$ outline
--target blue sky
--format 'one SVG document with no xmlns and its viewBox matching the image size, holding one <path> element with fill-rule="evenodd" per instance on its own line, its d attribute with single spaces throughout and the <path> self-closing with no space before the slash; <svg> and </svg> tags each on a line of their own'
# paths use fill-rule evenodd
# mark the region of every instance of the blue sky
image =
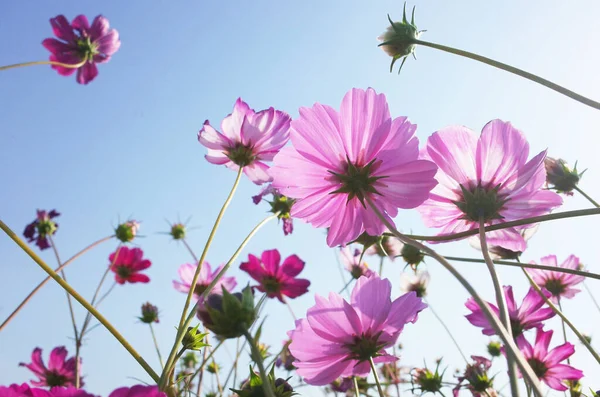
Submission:
<svg viewBox="0 0 600 397">
<path fill-rule="evenodd" d="M 8 2 L 0 3 L 0 35 L 5 38 L 0 64 L 47 59 L 48 53 L 39 43 L 52 34 L 48 19 L 62 13 L 67 16 L 104 14 L 121 35 L 122 47 L 109 63 L 101 66 L 98 78 L 86 87 L 43 66 L 0 72 L 0 217 L 19 233 L 34 217 L 36 208 L 61 211 L 56 242 L 62 257 L 67 258 L 89 243 L 110 234 L 119 221 L 132 217 L 143 222 L 137 243 L 152 261 L 150 284 L 118 286 L 102 307 L 104 313 L 154 367 L 158 365 L 147 328 L 136 322 L 140 305 L 148 299 L 160 307 L 162 316 L 157 332 L 163 352 L 169 348 L 184 297 L 170 287 L 178 266 L 191 260 L 183 247 L 158 232 L 167 230 L 169 221 L 191 217 L 189 242 L 199 254 L 216 215 L 236 175 L 228 169 L 206 163 L 195 135 L 206 118 L 217 125 L 241 95 L 255 110 L 273 106 L 297 117 L 297 108 L 319 102 L 338 108 L 343 95 L 352 87 L 371 87 L 386 94 L 393 116 L 407 116 L 418 125 L 417 135 L 423 143 L 433 131 L 452 124 L 463 124 L 477 131 L 494 117 L 508 120 L 527 134 L 533 154 L 548 148 L 550 154 L 589 169 L 581 185 L 593 197 L 600 198 L 598 142 L 599 112 L 532 83 L 480 64 L 427 48 L 417 49 L 417 60 L 408 60 L 400 76 L 388 72 L 390 59 L 377 47 L 376 37 L 387 27 L 386 14 L 401 18 L 401 1 L 223 2 L 130 0 L 97 2 L 57 1 L 36 3 Z M 423 39 L 473 51 L 531 71 L 592 98 L 600 99 L 597 49 L 599 4 L 593 1 L 567 2 L 537 0 L 526 2 L 417 2 L 416 21 L 420 29 L 427 29 Z M 45 357 L 54 346 L 65 345 L 72 351 L 71 331 L 62 290 L 50 283 L 0 335 L 0 384 L 28 381 L 32 375 L 16 364 L 28 361 L 34 346 L 43 347 Z M 326 246 L 323 232 L 297 221 L 294 234 L 284 238 L 278 224 L 270 224 L 248 245 L 240 259 L 276 247 L 286 256 L 296 252 L 307 264 L 303 276 L 312 280 L 311 293 L 293 303 L 299 317 L 314 303 L 312 293 L 326 294 L 342 287 L 334 251 Z M 88 391 L 104 395 L 116 387 L 148 379 L 126 352 L 100 327 L 91 333 L 82 353 Z M 544 223 L 523 258 L 529 261 L 553 253 L 561 260 L 573 252 L 594 272 L 599 272 L 595 218 Z M 464 320 L 466 293 L 437 263 L 427 263 L 432 279 L 428 301 L 450 325 L 467 354 L 482 354 L 487 339 Z M 416 366 L 442 356 L 452 370 L 463 363 L 431 313 L 423 312 L 418 323 L 407 327 L 401 338 L 403 364 Z M 5 317 L 45 275 L 7 238 L 0 237 L 0 319 Z M 209 263 L 224 263 L 249 230 L 265 215 L 266 207 L 253 205 L 250 198 L 259 189 L 247 180 L 243 180 L 208 257 Z M 90 298 L 116 243 L 110 241 L 74 263 L 67 273 L 76 289 Z M 293 324 L 287 309 L 277 302 L 268 302 L 265 340 L 277 349 Z M 564 303 L 565 311 L 582 330 L 593 334 L 600 318 L 584 291 L 575 300 Z M 489 276 L 480 265 L 456 264 L 489 300 L 493 297 Z M 573 363 L 585 371 L 589 381 L 600 377 L 600 370 L 579 344 Z M 427 232 L 415 211 L 402 211 L 396 221 L 403 231 Z M 501 279 L 515 286 L 518 300 L 527 290 L 519 270 L 501 269 Z M 435 247 L 442 253 L 475 257 L 480 254 L 464 242 Z M 397 289 L 401 263 L 387 264 L 384 273 Z M 565 199 L 564 210 L 590 206 L 578 196 Z M 40 254 L 50 264 L 56 263 L 49 250 Z M 235 268 L 241 285 L 249 280 Z M 221 365 L 227 364 L 227 353 L 218 356 Z M 303 389 L 302 394 L 319 395 L 317 390 Z M 85 312 L 77 310 L 80 323 Z"/>
</svg>

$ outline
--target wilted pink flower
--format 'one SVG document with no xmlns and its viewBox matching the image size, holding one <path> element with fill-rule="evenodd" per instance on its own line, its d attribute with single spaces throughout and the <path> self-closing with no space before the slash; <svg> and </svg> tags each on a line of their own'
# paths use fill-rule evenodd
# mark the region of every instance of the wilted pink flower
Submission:
<svg viewBox="0 0 600 397">
<path fill-rule="evenodd" d="M 143 259 L 143 251 L 139 248 L 129 248 L 125 246 L 120 246 L 114 253 L 110 254 L 109 259 L 110 263 L 112 264 L 111 269 L 115 274 L 115 281 L 119 284 L 123 284 L 127 282 L 131 283 L 135 283 L 139 282 L 144 283 L 148 283 L 151 279 L 146 275 L 139 272 L 150 267 L 151 265 L 151 261 L 147 259 Z"/>
<path fill-rule="evenodd" d="M 546 288 L 552 295 L 552 301 L 556 303 L 561 298 L 573 298 L 580 290 L 573 287 L 585 280 L 584 276 L 560 272 L 537 269 L 527 269 L 527 272 L 531 275 L 533 280 L 541 287 Z M 541 258 L 540 262 L 544 265 L 576 270 L 581 270 L 580 262 L 578 257 L 571 255 L 562 263 L 559 266 L 555 255 L 550 255 Z M 532 260 L 530 263 L 535 264 Z"/>
<path fill-rule="evenodd" d="M 294 199 L 286 197 L 270 184 L 262 189 L 259 194 L 252 197 L 254 204 L 258 204 L 262 201 L 264 196 L 269 195 L 273 195 L 273 201 L 264 200 L 270 204 L 271 208 L 270 212 L 278 214 L 278 219 L 283 220 L 283 228 L 284 236 L 293 233 L 293 221 L 291 217 L 291 209 L 295 201 Z"/>
<path fill-rule="evenodd" d="M 108 396 L 110 397 L 167 397 L 167 395 L 159 390 L 158 386 L 152 386 L 137 385 L 130 387 L 124 387 L 116 389 Z"/>
<path fill-rule="evenodd" d="M 499 120 L 493 120 L 484 126 L 480 137 L 466 127 L 456 126 L 444 128 L 429 137 L 423 155 L 437 164 L 439 168 L 436 177 L 440 184 L 431 192 L 429 199 L 418 209 L 427 227 L 441 228 L 440 235 L 451 234 L 478 228 L 481 218 L 486 225 L 500 224 L 519 219 L 547 214 L 562 203 L 561 197 L 553 192 L 543 189 L 546 176 L 544 161 L 546 151 L 541 152 L 528 161 L 529 145 L 523 134 L 509 123 Z M 499 246 L 515 251 L 524 251 L 527 245 L 520 231 L 534 225 L 525 225 L 486 233 L 489 246 Z"/>
<path fill-rule="evenodd" d="M 533 328 L 541 329 L 544 321 L 554 316 L 554 311 L 548 307 L 543 307 L 546 303 L 533 288 L 530 288 L 521 305 L 517 308 L 513 293 L 511 286 L 504 286 L 504 290 L 506 299 L 506 303 L 510 318 L 513 336 L 515 338 L 523 333 L 523 331 Z M 482 311 L 473 298 L 469 298 L 464 305 L 472 312 L 465 317 L 474 326 L 483 328 L 482 333 L 486 335 L 494 335 L 495 331 L 489 323 Z M 499 316 L 499 311 L 496 305 L 488 302 L 489 306 L 496 315 Z M 543 291 L 549 297 L 550 293 Z"/>
<path fill-rule="evenodd" d="M 368 247 L 365 252 L 365 255 L 376 255 L 382 257 L 387 257 L 394 261 L 395 257 L 400 256 L 404 244 L 394 236 L 389 236 L 385 235 L 380 237 L 381 238 L 381 246 L 378 242 Z M 384 251 L 382 251 L 381 247 L 382 246 Z"/>
<path fill-rule="evenodd" d="M 59 225 L 52 220 L 61 215 L 55 209 L 48 212 L 44 210 L 37 210 L 37 216 L 35 220 L 26 226 L 23 234 L 29 243 L 30 242 L 36 241 L 36 245 L 42 250 L 49 248 L 50 244 L 48 240 L 48 236 L 55 234 Z"/>
<path fill-rule="evenodd" d="M 491 367 L 491 361 L 484 357 L 474 355 L 470 357 L 475 361 L 471 364 L 467 364 L 466 368 L 462 376 L 459 376 L 457 380 L 458 382 L 453 391 L 453 396 L 458 397 L 460 389 L 463 387 L 463 382 L 467 382 L 464 387 L 469 390 L 474 397 L 489 397 L 493 394 L 498 395 L 493 388 L 493 382 L 494 376 L 489 376 L 488 372 Z"/>
<path fill-rule="evenodd" d="M 18 365 L 27 367 L 30 370 L 40 379 L 36 381 L 33 380 L 29 382 L 35 386 L 46 386 L 50 387 L 65 386 L 74 386 L 76 375 L 76 362 L 74 357 L 66 359 L 68 353 L 64 345 L 53 349 L 50 353 L 48 367 L 46 367 L 41 356 L 42 352 L 42 348 L 35 348 L 31 357 L 32 362 L 28 364 L 24 363 Z M 84 383 L 80 382 L 81 386 Z"/>
<path fill-rule="evenodd" d="M 391 118 L 385 96 L 369 90 L 353 89 L 345 95 L 339 112 L 328 106 L 316 103 L 312 108 L 300 108 L 300 117 L 292 122 L 291 129 L 292 146 L 285 147 L 275 158 L 274 165 L 269 172 L 274 177 L 273 184 L 284 195 L 297 199 L 292 210 L 292 217 L 302 219 L 316 227 L 328 227 L 327 244 L 333 246 L 345 244 L 355 239 L 365 231 L 372 236 L 380 235 L 387 229 L 367 203 L 367 198 L 381 211 L 389 222 L 398 214 L 398 208 L 416 208 L 427 198 L 430 190 L 437 184 L 433 177 L 436 171 L 435 165 L 429 161 L 418 159 L 418 140 L 414 135 L 416 126 L 407 121 L 407 117 Z"/>
<path fill-rule="evenodd" d="M 403 272 L 400 276 L 400 287 L 401 291 L 406 292 L 414 291 L 418 297 L 423 297 L 427 294 L 427 290 L 430 279 L 430 274 L 426 271 L 421 271 L 417 272 L 413 272 L 409 273 Z"/>
<path fill-rule="evenodd" d="M 413 293 L 406 294 L 391 302 L 391 283 L 386 279 L 382 280 L 376 275 L 369 278 L 365 277 L 359 278 L 352 292 L 350 303 L 344 300 L 339 294 L 330 293 L 328 299 L 315 295 L 316 304 L 307 311 L 307 318 L 296 321 L 296 329 L 288 333 L 292 341 L 289 348 L 296 360 L 293 364 L 298 368 L 297 373 L 304 378 L 307 383 L 313 385 L 325 385 L 340 377 L 368 375 L 370 368 L 369 361 L 371 357 L 375 363 L 395 362 L 397 358 L 388 354 L 385 350 L 394 345 L 405 324 L 415 322 L 420 311 L 428 306 Z"/>
<path fill-rule="evenodd" d="M 580 380 L 583 376 L 583 372 L 569 365 L 560 363 L 573 354 L 575 350 L 573 345 L 567 342 L 548 351 L 548 348 L 553 334 L 553 330 L 545 331 L 538 329 L 536 335 L 535 346 L 532 347 L 530 343 L 521 335 L 517 340 L 517 344 L 524 356 L 538 378 L 543 381 L 551 388 L 555 390 L 563 391 L 569 389 L 563 382 L 567 380 Z"/>
<path fill-rule="evenodd" d="M 86 16 L 80 15 L 73 19 L 71 25 L 62 14 L 50 20 L 55 35 L 59 40 L 52 38 L 47 38 L 42 42 L 43 46 L 51 52 L 50 61 L 58 62 L 71 65 L 76 65 L 86 61 L 80 68 L 69 68 L 53 65 L 53 69 L 63 76 L 69 76 L 77 70 L 76 81 L 81 84 L 87 84 L 98 75 L 97 63 L 104 63 L 109 61 L 111 57 L 120 47 L 119 33 L 114 29 L 109 29 L 109 23 L 107 19 L 100 15 L 95 18 L 90 26 Z"/>
<path fill-rule="evenodd" d="M 340 248 L 340 257 L 345 267 L 350 273 L 354 279 L 358 279 L 362 276 L 370 277 L 374 272 L 368 268 L 367 263 L 361 260 L 361 252 L 358 248 L 353 251 L 347 246 Z"/>
<path fill-rule="evenodd" d="M 305 263 L 297 255 L 292 255 L 286 258 L 280 266 L 281 258 L 279 251 L 277 249 L 269 250 L 263 252 L 260 259 L 252 254 L 249 255 L 248 261 L 241 264 L 240 269 L 246 272 L 255 280 L 260 283 L 256 287 L 259 291 L 267 293 L 268 298 L 277 298 L 284 303 L 284 295 L 292 299 L 300 296 L 306 293 L 310 284 L 310 280 L 295 278 L 303 270 Z"/>
<path fill-rule="evenodd" d="M 193 297 L 196 301 L 216 277 L 223 268 L 224 265 L 217 267 L 214 272 L 211 271 L 211 267 L 209 263 L 205 261 L 202 266 L 194 291 Z M 176 290 L 184 293 L 188 293 L 191 287 L 192 281 L 198 265 L 192 264 L 184 264 L 179 267 L 178 271 L 181 281 L 173 281 L 173 285 Z M 234 277 L 222 277 L 215 285 L 210 294 L 220 294 L 223 286 L 228 292 L 234 289 L 237 283 Z"/>
<path fill-rule="evenodd" d="M 54 387 L 50 390 L 47 390 L 39 388 L 33 388 L 25 383 L 21 385 L 13 384 L 8 387 L 4 387 L 0 386 L 0 397 L 97 397 L 92 394 L 86 392 L 85 390 L 72 387 L 67 388 L 61 387 Z"/>
<path fill-rule="evenodd" d="M 274 157 L 289 139 L 290 116 L 286 113 L 272 108 L 255 112 L 239 97 L 234 106 L 233 112 L 224 119 L 221 124 L 221 132 L 217 132 L 206 119 L 203 127 L 198 134 L 198 141 L 208 149 L 208 153 L 205 157 L 210 163 L 224 165 L 236 171 L 242 166 L 244 172 L 250 180 L 259 185 L 272 179 L 267 173 L 268 167 L 264 161 L 272 161 Z"/>
</svg>

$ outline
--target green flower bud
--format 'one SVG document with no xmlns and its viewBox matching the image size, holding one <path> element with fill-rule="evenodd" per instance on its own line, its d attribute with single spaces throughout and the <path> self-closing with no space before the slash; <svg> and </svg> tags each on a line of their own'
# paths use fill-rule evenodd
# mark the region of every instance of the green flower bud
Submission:
<svg viewBox="0 0 600 397">
<path fill-rule="evenodd" d="M 434 393 L 439 393 L 443 396 L 441 392 L 443 381 L 443 376 L 445 371 L 440 374 L 439 371 L 439 366 L 442 361 L 438 361 L 436 368 L 434 372 L 427 368 L 414 368 L 411 379 L 412 391 L 419 390 L 422 394 L 428 392 Z"/>
<path fill-rule="evenodd" d="M 225 339 L 236 338 L 242 336 L 247 329 L 252 325 L 256 318 L 256 314 L 252 289 L 248 286 L 240 293 L 231 294 L 223 286 L 221 294 L 210 294 L 203 304 L 199 305 L 197 314 L 205 326 L 219 337 Z"/>
<path fill-rule="evenodd" d="M 547 175 L 546 180 L 548 187 L 555 190 L 559 193 L 565 193 L 572 196 L 572 192 L 576 187 L 585 171 L 578 173 L 577 168 L 577 162 L 575 165 L 574 169 L 570 169 L 565 161 L 561 159 L 555 159 L 547 156 L 544 161 Z"/>
<path fill-rule="evenodd" d="M 499 357 L 501 354 L 501 345 L 500 343 L 496 341 L 491 341 L 487 346 L 487 350 L 491 357 Z"/>
<path fill-rule="evenodd" d="M 131 220 L 124 223 L 118 225 L 115 231 L 115 235 L 117 239 L 124 243 L 130 242 L 136 237 L 140 224 L 136 220 Z"/>
<path fill-rule="evenodd" d="M 250 376 L 246 382 L 242 385 L 241 389 L 229 389 L 241 397 L 266 397 L 263 386 L 262 378 L 250 368 Z M 290 378 L 285 379 L 281 378 L 275 378 L 274 373 L 274 366 L 271 371 L 267 376 L 267 379 L 270 385 L 271 390 L 273 390 L 275 397 L 290 397 L 297 394 L 294 391 L 291 385 L 287 382 Z"/>
<path fill-rule="evenodd" d="M 169 233 L 173 238 L 175 240 L 180 240 L 185 238 L 186 234 L 186 230 L 185 226 L 181 223 L 176 223 L 178 224 L 173 224 Z"/>
<path fill-rule="evenodd" d="M 187 350 L 200 350 L 202 347 L 209 346 L 209 344 L 205 343 L 205 338 L 209 333 L 203 333 L 199 332 L 198 327 L 199 329 L 199 324 L 194 327 L 188 327 L 188 329 L 182 340 L 183 347 Z"/>
<path fill-rule="evenodd" d="M 414 57 L 415 46 L 415 42 L 423 31 L 418 31 L 417 27 L 414 21 L 415 8 L 413 7 L 411 22 L 409 23 L 406 17 L 406 3 L 403 12 L 403 18 L 402 22 L 393 22 L 388 14 L 388 18 L 390 25 L 384 33 L 377 39 L 383 42 L 378 45 L 393 59 L 390 66 L 390 73 L 393 69 L 394 63 L 399 59 L 403 59 L 398 73 L 400 73 L 406 59 L 412 53 Z"/>
<path fill-rule="evenodd" d="M 141 310 L 142 316 L 137 318 L 144 323 L 149 324 L 154 323 L 152 322 L 158 323 L 159 321 L 158 312 L 158 308 L 150 303 L 148 302 L 144 304 L 143 304 L 141 308 Z"/>
</svg>

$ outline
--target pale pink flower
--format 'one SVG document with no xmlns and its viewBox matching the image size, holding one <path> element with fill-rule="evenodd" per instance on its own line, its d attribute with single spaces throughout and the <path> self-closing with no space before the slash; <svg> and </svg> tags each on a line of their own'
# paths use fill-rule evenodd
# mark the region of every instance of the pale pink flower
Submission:
<svg viewBox="0 0 600 397">
<path fill-rule="evenodd" d="M 552 295 L 552 300 L 555 304 L 560 298 L 573 298 L 580 290 L 572 287 L 583 282 L 586 277 L 573 274 L 539 269 L 527 269 L 527 272 L 531 275 L 533 280 L 541 287 L 546 288 Z M 555 255 L 550 255 L 542 257 L 540 261 L 544 265 L 576 270 L 581 270 L 581 266 L 579 258 L 574 255 L 568 256 L 566 260 L 559 265 Z M 535 264 L 532 260 L 530 263 Z"/>
<path fill-rule="evenodd" d="M 354 279 L 358 279 L 362 276 L 370 277 L 374 272 L 370 269 L 365 261 L 361 261 L 362 252 L 358 249 L 351 250 L 351 248 L 347 246 L 340 248 L 340 257 L 346 269 L 351 274 Z"/>
<path fill-rule="evenodd" d="M 198 134 L 198 141 L 207 148 L 208 152 L 205 157 L 209 163 L 223 165 L 236 171 L 243 165 L 243 170 L 250 180 L 259 185 L 270 181 L 271 177 L 266 173 L 269 167 L 264 161 L 272 161 L 274 157 L 287 142 L 289 138 L 290 117 L 287 113 L 270 108 L 256 112 L 245 103 L 239 97 L 234 106 L 233 112 L 224 119 L 221 124 L 221 132 L 217 132 L 206 119 L 203 127 Z"/>
<path fill-rule="evenodd" d="M 42 348 L 34 348 L 31 358 L 32 362 L 28 364 L 24 363 L 18 364 L 27 368 L 33 372 L 39 379 L 30 381 L 31 385 L 38 386 L 56 387 L 59 386 L 75 386 L 76 370 L 76 361 L 74 357 L 67 359 L 68 352 L 64 346 L 60 346 L 53 349 L 50 354 L 49 360 L 47 368 L 41 356 L 42 352 Z"/>
<path fill-rule="evenodd" d="M 212 282 L 223 268 L 224 264 L 218 267 L 213 272 L 209 263 L 205 261 L 200 271 L 194 290 L 193 299 L 198 300 L 202 294 Z M 185 293 L 189 292 L 197 266 L 196 264 L 184 264 L 179 267 L 178 271 L 181 281 L 173 281 L 174 288 L 179 291 Z M 227 291 L 231 291 L 237 284 L 235 277 L 222 277 L 210 292 L 220 294 L 223 286 Z"/>
<path fill-rule="evenodd" d="M 396 257 L 401 255 L 402 249 L 404 245 L 400 240 L 393 236 L 385 235 L 381 237 L 381 245 L 378 242 L 368 247 L 365 252 L 365 255 L 373 256 L 376 255 L 382 257 L 387 257 L 393 261 Z"/>
<path fill-rule="evenodd" d="M 430 280 L 430 274 L 426 271 L 420 271 L 416 273 L 414 272 L 409 273 L 403 272 L 400 276 L 400 287 L 401 291 L 405 292 L 409 292 L 414 291 L 418 297 L 423 297 L 427 294 L 427 290 Z"/>
<path fill-rule="evenodd" d="M 452 234 L 478 228 L 481 218 L 486 225 L 500 224 L 519 219 L 547 214 L 562 203 L 561 197 L 553 192 L 543 189 L 546 177 L 544 162 L 546 151 L 541 152 L 528 161 L 529 145 L 523 134 L 509 123 L 499 120 L 494 120 L 485 125 L 480 136 L 465 127 L 459 126 L 448 127 L 436 132 L 428 138 L 426 147 L 423 151 L 423 157 L 434 161 L 439 168 L 436 178 L 439 183 L 432 191 L 428 200 L 418 208 L 427 227 L 441 228 L 440 235 Z M 490 232 L 486 234 L 489 246 L 500 246 L 510 250 L 522 252 L 526 247 L 526 243 L 520 231 L 534 225 L 525 225 Z"/>
<path fill-rule="evenodd" d="M 536 336 L 535 345 L 533 346 L 521 335 L 517 340 L 517 344 L 524 356 L 538 378 L 548 385 L 552 389 L 560 391 L 564 391 L 569 388 L 563 382 L 567 380 L 580 380 L 583 376 L 583 372 L 567 364 L 561 364 L 561 362 L 567 359 L 574 353 L 575 349 L 573 345 L 567 342 L 548 351 L 548 348 L 553 334 L 553 330 L 545 331 L 538 329 Z"/>
<path fill-rule="evenodd" d="M 316 104 L 311 108 L 300 108 L 300 117 L 291 123 L 291 139 L 293 146 L 286 147 L 275 157 L 273 166 L 268 173 L 274 177 L 273 186 L 286 196 L 297 199 L 292 209 L 292 217 L 302 219 L 316 227 L 328 227 L 327 244 L 331 246 L 343 245 L 355 239 L 365 231 L 372 236 L 381 235 L 386 229 L 367 202 L 371 201 L 391 224 L 398 213 L 398 208 L 416 208 L 427 198 L 429 191 L 437 184 L 433 177 L 436 171 L 435 165 L 429 161 L 418 159 L 418 139 L 414 136 L 416 128 L 406 117 L 391 118 L 385 96 L 372 90 L 353 89 L 344 96 L 339 112 L 326 105 Z"/>
<path fill-rule="evenodd" d="M 365 277 L 359 278 L 352 292 L 350 302 L 345 301 L 340 295 L 332 292 L 328 299 L 315 295 L 316 304 L 307 311 L 307 318 L 296 321 L 296 329 L 288 333 L 292 341 L 289 347 L 291 353 L 296 359 L 297 374 L 303 377 L 309 385 L 325 385 L 332 382 L 339 377 L 356 376 L 364 376 L 370 372 L 369 358 L 376 363 L 395 362 L 397 358 L 387 353 L 386 349 L 394 345 L 405 324 L 415 322 L 420 311 L 428 306 L 413 293 L 406 294 L 391 302 L 391 283 L 386 279 L 382 280 L 375 275 L 369 278 Z"/>
</svg>

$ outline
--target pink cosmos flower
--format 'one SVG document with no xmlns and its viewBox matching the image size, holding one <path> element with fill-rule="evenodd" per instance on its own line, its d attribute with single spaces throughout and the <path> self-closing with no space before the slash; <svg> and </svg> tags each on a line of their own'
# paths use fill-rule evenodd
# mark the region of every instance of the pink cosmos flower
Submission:
<svg viewBox="0 0 600 397">
<path fill-rule="evenodd" d="M 61 215 L 55 209 L 48 212 L 44 210 L 37 210 L 37 215 L 35 220 L 26 226 L 23 234 L 29 243 L 30 242 L 36 241 L 36 245 L 42 250 L 50 248 L 50 244 L 48 240 L 48 236 L 55 234 L 59 225 L 52 220 Z"/>
<path fill-rule="evenodd" d="M 393 362 L 398 359 L 385 351 L 395 343 L 405 324 L 415 322 L 420 311 L 428 306 L 412 292 L 391 301 L 391 283 L 386 279 L 382 280 L 376 274 L 370 278 L 364 277 L 359 278 L 352 292 L 350 302 L 345 301 L 339 294 L 330 293 L 328 299 L 315 295 L 316 304 L 307 311 L 307 318 L 296 321 L 296 329 L 288 333 L 292 341 L 288 349 L 296 359 L 294 365 L 298 368 L 297 373 L 304 378 L 307 383 L 313 385 L 325 385 L 332 382 L 339 377 L 345 377 L 354 375 L 363 376 L 370 372 L 369 358 L 373 358 L 375 363 Z"/>
<path fill-rule="evenodd" d="M 61 387 L 55 387 L 50 390 L 48 390 L 37 388 L 32 388 L 26 383 L 19 385 L 13 384 L 8 387 L 4 387 L 0 386 L 0 397 L 98 397 L 88 393 L 84 390 L 71 387 L 67 388 Z"/>
<path fill-rule="evenodd" d="M 573 354 L 575 349 L 572 344 L 567 342 L 549 351 L 548 348 L 553 334 L 553 330 L 545 331 L 538 329 L 536 336 L 535 345 L 532 347 L 530 343 L 521 335 L 517 340 L 517 345 L 522 352 L 525 358 L 539 379 L 555 390 L 564 391 L 568 389 L 563 382 L 566 380 L 580 380 L 583 376 L 583 372 L 569 365 L 560 363 Z"/>
<path fill-rule="evenodd" d="M 202 266 L 194 291 L 193 297 L 196 301 L 216 277 L 223 268 L 224 265 L 219 266 L 212 273 L 210 264 L 205 261 Z M 184 264 L 179 267 L 178 271 L 181 281 L 173 281 L 173 285 L 176 290 L 184 293 L 188 293 L 191 287 L 192 281 L 198 265 L 192 264 Z M 222 277 L 215 285 L 211 292 L 211 293 L 221 294 L 223 286 L 228 292 L 234 289 L 237 283 L 234 277 Z"/>
<path fill-rule="evenodd" d="M 562 298 L 572 298 L 581 290 L 572 288 L 586 279 L 582 276 L 572 274 L 545 270 L 537 269 L 527 269 L 527 271 L 538 285 L 547 289 L 552 295 L 551 299 L 555 303 Z M 578 257 L 571 255 L 562 263 L 559 266 L 555 255 L 550 255 L 541 258 L 541 263 L 545 265 L 568 269 L 581 270 L 581 265 Z M 529 262 L 535 265 L 535 261 Z"/>
<path fill-rule="evenodd" d="M 316 227 L 328 227 L 327 244 L 333 246 L 345 244 L 355 239 L 365 231 L 372 236 L 380 235 L 387 229 L 367 203 L 369 199 L 381 211 L 389 222 L 398 214 L 398 208 L 415 208 L 425 201 L 430 191 L 437 183 L 434 178 L 436 167 L 432 162 L 418 159 L 418 140 L 414 135 L 416 128 L 406 117 L 391 118 L 385 96 L 370 89 L 353 89 L 345 95 L 339 112 L 326 105 L 316 104 L 311 108 L 300 108 L 300 117 L 291 123 L 291 139 L 293 146 L 286 147 L 274 158 L 274 165 L 269 172 L 274 177 L 273 184 L 284 195 L 297 199 L 292 209 L 292 217 L 302 219 Z"/>
<path fill-rule="evenodd" d="M 249 255 L 248 261 L 241 264 L 240 269 L 246 272 L 255 280 L 259 282 L 257 289 L 262 292 L 266 292 L 269 298 L 278 298 L 283 304 L 284 300 L 283 295 L 293 299 L 306 293 L 310 284 L 310 280 L 295 278 L 303 270 L 305 263 L 297 255 L 292 255 L 286 258 L 280 266 L 281 258 L 279 251 L 277 249 L 269 250 L 263 252 L 260 259 L 252 254 Z"/>
<path fill-rule="evenodd" d="M 124 387 L 116 389 L 108 396 L 110 397 L 168 397 L 165 393 L 160 391 L 157 386 L 152 386 L 137 385 L 130 387 Z"/>
<path fill-rule="evenodd" d="M 283 220 L 283 229 L 284 235 L 290 235 L 293 231 L 293 221 L 291 217 L 291 209 L 295 201 L 294 199 L 286 197 L 270 184 L 268 184 L 256 195 L 252 197 L 254 204 L 259 204 L 265 196 L 272 195 L 273 201 L 264 200 L 270 204 L 271 208 L 270 212 L 278 214 L 278 219 Z"/>
<path fill-rule="evenodd" d="M 360 260 L 362 252 L 358 248 L 353 251 L 347 246 L 340 248 L 340 257 L 345 267 L 350 273 L 354 279 L 358 279 L 362 276 L 369 277 L 375 273 L 367 267 L 366 262 Z"/>
<path fill-rule="evenodd" d="M 109 259 L 110 263 L 112 264 L 111 269 L 115 274 L 115 281 L 119 284 L 142 282 L 140 283 L 148 283 L 151 279 L 146 275 L 139 272 L 150 267 L 151 265 L 151 261 L 147 259 L 143 259 L 143 251 L 138 248 L 129 248 L 125 246 L 120 246 L 114 253 L 110 254 Z"/>
<path fill-rule="evenodd" d="M 534 328 L 542 329 L 544 321 L 554 316 L 554 311 L 548 307 L 543 307 L 546 303 L 533 288 L 530 288 L 521 305 L 517 308 L 513 293 L 511 286 L 504 286 L 507 307 L 511 323 L 513 337 L 515 338 L 523 333 L 523 331 Z M 473 325 L 477 327 L 483 328 L 482 333 L 486 335 L 494 335 L 495 331 L 491 326 L 482 311 L 473 298 L 469 298 L 464 305 L 472 312 L 465 317 Z M 491 309 L 499 316 L 499 309 L 493 304 L 488 302 Z M 544 291 L 547 297 L 551 297 L 549 291 Z"/>
<path fill-rule="evenodd" d="M 33 380 L 29 382 L 35 386 L 47 386 L 51 388 L 59 386 L 74 386 L 76 375 L 76 362 L 74 357 L 66 359 L 68 353 L 64 345 L 53 349 L 50 353 L 48 367 L 44 364 L 42 357 L 42 348 L 35 348 L 31 357 L 31 364 L 21 363 L 18 365 L 27 367 L 30 370 L 40 379 L 36 381 Z M 79 369 L 82 367 L 79 364 Z M 84 383 L 80 382 L 81 386 Z"/>
<path fill-rule="evenodd" d="M 247 105 L 243 100 L 239 97 L 234 106 L 233 112 L 224 119 L 221 124 L 221 132 L 217 132 L 206 119 L 203 127 L 198 134 L 198 141 L 208 149 L 208 153 L 205 157 L 210 163 L 223 165 L 237 171 L 241 165 L 245 174 L 256 184 L 262 184 L 272 179 L 267 173 L 268 167 L 264 161 L 272 161 L 274 157 L 289 139 L 290 117 L 287 113 L 270 108 L 256 112 Z"/>
<path fill-rule="evenodd" d="M 109 23 L 107 19 L 100 15 L 95 18 L 90 26 L 87 17 L 83 15 L 76 16 L 70 24 L 62 14 L 50 20 L 56 38 L 47 38 L 42 42 L 43 46 L 51 52 L 50 61 L 58 62 L 71 65 L 75 65 L 85 61 L 80 68 L 67 68 L 59 66 L 52 66 L 60 75 L 69 76 L 77 70 L 76 81 L 81 84 L 87 84 L 98 75 L 97 63 L 107 63 L 120 46 L 119 33 L 114 29 L 109 29 Z"/>
<path fill-rule="evenodd" d="M 543 215 L 562 204 L 562 198 L 554 192 L 543 189 L 546 176 L 544 161 L 546 151 L 541 152 L 528 161 L 529 145 L 523 134 L 509 123 L 499 120 L 493 120 L 484 126 L 480 137 L 465 127 L 458 126 L 448 127 L 437 132 L 428 138 L 427 144 L 422 157 L 433 160 L 439 167 L 436 177 L 440 184 L 431 192 L 429 199 L 418 209 L 427 227 L 441 228 L 440 235 L 451 234 L 478 228 L 482 218 L 486 225 L 498 224 L 524 218 Z M 520 231 L 533 225 L 525 225 L 486 233 L 489 246 L 500 246 L 510 250 L 522 252 L 526 247 L 526 243 Z"/>
</svg>

